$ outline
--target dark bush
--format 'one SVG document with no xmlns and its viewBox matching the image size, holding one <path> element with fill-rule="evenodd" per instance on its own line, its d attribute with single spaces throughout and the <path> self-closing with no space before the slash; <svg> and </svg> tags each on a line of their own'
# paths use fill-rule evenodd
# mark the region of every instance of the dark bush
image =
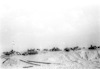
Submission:
<svg viewBox="0 0 100 69">
<path fill-rule="evenodd" d="M 64 47 L 64 51 L 69 52 L 70 50 L 70 49 L 66 47 L 65 49 Z"/>
<path fill-rule="evenodd" d="M 40 49 L 35 49 L 38 51 L 40 51 Z"/>
<path fill-rule="evenodd" d="M 4 55 L 9 56 L 11 54 L 8 52 L 3 52 Z"/>
<path fill-rule="evenodd" d="M 15 52 L 16 51 L 12 50 L 11 49 L 10 54 L 15 54 Z"/>
<path fill-rule="evenodd" d="M 100 48 L 100 46 L 97 47 Z"/>
<path fill-rule="evenodd" d="M 77 50 L 82 49 L 77 46 L 69 49 L 73 50 Z"/>
<path fill-rule="evenodd" d="M 33 49 L 28 49 L 27 52 L 29 55 L 38 54 L 37 50 Z"/>
<path fill-rule="evenodd" d="M 4 55 L 9 56 L 16 53 L 14 52 L 16 51 L 12 50 L 8 52 L 3 52 Z"/>
<path fill-rule="evenodd" d="M 29 54 L 26 52 L 22 53 L 21 55 L 25 56 Z"/>
<path fill-rule="evenodd" d="M 89 50 L 96 50 L 97 48 L 97 46 L 90 45 L 92 46 L 88 47 Z"/>
<path fill-rule="evenodd" d="M 22 55 L 26 56 L 27 55 L 34 55 L 39 53 L 37 52 L 41 50 L 39 49 L 28 49 L 27 51 L 22 53 Z"/>
<path fill-rule="evenodd" d="M 60 51 L 62 50 L 57 47 L 52 47 L 54 48 L 50 49 L 50 51 Z"/>
</svg>

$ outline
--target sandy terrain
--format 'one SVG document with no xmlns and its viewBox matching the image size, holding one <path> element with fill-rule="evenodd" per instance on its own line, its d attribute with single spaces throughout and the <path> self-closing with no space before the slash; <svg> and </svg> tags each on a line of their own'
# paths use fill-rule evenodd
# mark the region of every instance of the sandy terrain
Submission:
<svg viewBox="0 0 100 69">
<path fill-rule="evenodd" d="M 100 59 L 99 59 L 100 57 L 98 53 L 97 52 L 97 51 L 80 50 L 79 50 L 78 51 L 74 51 L 66 52 L 62 51 L 54 52 L 45 52 L 47 53 L 40 52 L 40 53 L 36 55 L 26 56 L 16 55 L 12 56 L 5 60 L 6 59 L 0 59 L 2 60 L 1 63 L 1 69 L 25 69 L 23 68 L 28 69 L 100 69 Z M 99 53 L 99 50 L 98 51 Z"/>
</svg>

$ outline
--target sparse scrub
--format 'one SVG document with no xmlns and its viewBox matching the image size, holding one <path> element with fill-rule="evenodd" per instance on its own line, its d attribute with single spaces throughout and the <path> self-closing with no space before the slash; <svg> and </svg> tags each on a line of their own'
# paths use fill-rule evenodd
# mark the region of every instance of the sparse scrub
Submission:
<svg viewBox="0 0 100 69">
<path fill-rule="evenodd" d="M 87 49 L 92 50 L 96 50 L 97 48 L 97 46 L 94 46 L 92 45 Z"/>
<path fill-rule="evenodd" d="M 18 64 L 20 67 L 19 63 L 20 61 L 23 65 L 23 63 L 30 65 L 29 66 L 21 66 L 24 68 L 41 67 L 42 65 L 46 65 L 50 64 L 48 65 L 54 65 L 52 64 L 57 65 L 63 64 L 66 65 L 66 69 L 68 64 L 69 65 L 69 62 L 71 62 L 71 64 L 75 64 L 73 63 L 77 64 L 84 65 L 84 67 L 87 67 L 85 66 L 89 67 L 87 65 L 87 64 L 91 66 L 96 66 L 100 67 L 98 65 L 100 61 L 99 59 L 100 59 L 99 51 L 100 51 L 99 49 L 94 49 L 92 50 L 87 48 L 87 47 L 83 49 L 84 48 L 80 48 L 77 46 L 75 47 L 66 47 L 63 49 L 63 52 L 58 52 L 61 51 L 62 51 L 62 50 L 56 47 L 54 47 L 50 49 L 44 49 L 42 50 L 46 52 L 50 52 L 51 53 L 45 53 L 43 52 L 43 54 L 40 53 L 38 54 L 39 51 L 41 52 L 40 49 L 33 49 L 35 48 L 31 49 L 28 49 L 25 51 L 21 53 L 19 52 L 15 52 L 17 51 L 12 50 L 8 52 L 2 52 L 6 55 L 12 55 L 12 54 L 16 55 L 16 54 L 21 56 L 10 57 L 8 56 L 9 57 L 2 59 L 5 61 L 2 61 L 2 65 L 9 66 L 16 66 Z M 90 47 L 98 48 L 99 47 L 93 46 Z M 34 56 L 26 56 L 28 55 L 32 55 Z M 47 60 L 47 61 L 45 60 L 45 63 L 44 60 L 44 59 L 48 59 Z M 39 55 L 33 55 L 35 54 L 37 54 Z M 54 52 L 51 52 L 52 50 Z M 67 53 L 62 53 L 65 52 Z M 72 67 L 74 68 L 73 65 Z M 61 63 L 60 61 L 61 59 Z M 86 69 L 88 68 L 86 68 L 84 68 Z M 91 69 L 90 67 L 89 69 Z M 68 63 L 67 62 L 68 60 Z"/>
<path fill-rule="evenodd" d="M 15 52 L 16 51 L 12 50 L 8 52 L 3 52 L 3 55 L 8 56 L 15 54 Z"/>
<path fill-rule="evenodd" d="M 21 55 L 25 56 L 29 54 L 27 52 L 23 52 Z"/>
<path fill-rule="evenodd" d="M 43 51 L 50 51 L 47 49 L 43 49 Z"/>
<path fill-rule="evenodd" d="M 62 50 L 57 47 L 52 47 L 54 48 L 50 49 L 50 51 L 60 51 Z"/>
<path fill-rule="evenodd" d="M 66 47 L 65 49 L 64 47 L 64 51 L 69 52 L 70 50 L 70 49 Z"/>
<path fill-rule="evenodd" d="M 38 49 L 28 49 L 27 51 L 22 53 L 22 55 L 26 56 L 27 55 L 33 55 L 38 54 L 38 51 L 37 50 L 41 51 Z"/>
<path fill-rule="evenodd" d="M 31 55 L 38 54 L 37 50 L 33 49 L 28 49 L 27 51 L 29 55 Z"/>
<path fill-rule="evenodd" d="M 82 48 L 80 48 L 78 46 L 70 48 L 70 50 L 77 51 L 75 50 L 80 50 Z"/>
</svg>

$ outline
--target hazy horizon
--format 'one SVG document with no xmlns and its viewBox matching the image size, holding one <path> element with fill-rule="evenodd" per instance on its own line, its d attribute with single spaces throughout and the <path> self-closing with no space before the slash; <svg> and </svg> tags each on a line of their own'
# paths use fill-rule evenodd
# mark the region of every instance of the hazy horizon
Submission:
<svg viewBox="0 0 100 69">
<path fill-rule="evenodd" d="M 28 1 L 13 1 L 13 0 L 11 1 L 1 2 L 0 13 L 0 21 L 1 29 L 0 34 L 1 38 L 0 42 L 0 46 L 2 50 L 10 49 L 12 48 L 16 50 L 23 50 L 29 48 L 41 48 L 39 49 L 46 48 L 50 48 L 56 46 L 60 48 L 75 46 L 86 47 L 91 45 L 91 44 L 99 46 L 100 44 L 100 4 L 99 6 L 98 2 L 91 1 L 75 1 L 72 3 L 73 0 L 69 1 L 66 2 L 66 0 L 62 1 L 45 1 L 47 0 L 39 1 L 32 1 L 34 2 Z"/>
</svg>

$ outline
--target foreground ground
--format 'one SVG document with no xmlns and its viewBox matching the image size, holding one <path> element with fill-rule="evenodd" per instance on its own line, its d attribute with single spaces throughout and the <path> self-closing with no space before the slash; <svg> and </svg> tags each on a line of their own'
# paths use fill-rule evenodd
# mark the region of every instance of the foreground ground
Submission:
<svg viewBox="0 0 100 69">
<path fill-rule="evenodd" d="M 67 52 L 63 51 L 51 52 L 43 52 L 43 51 L 36 55 L 27 55 L 29 56 L 15 55 L 10 57 L 2 58 L 0 62 L 1 62 L 1 69 L 25 69 L 23 68 L 28 69 L 100 69 L 100 52 L 99 48 L 98 50 L 93 50 L 89 51 L 85 49 L 80 50 Z"/>
</svg>

